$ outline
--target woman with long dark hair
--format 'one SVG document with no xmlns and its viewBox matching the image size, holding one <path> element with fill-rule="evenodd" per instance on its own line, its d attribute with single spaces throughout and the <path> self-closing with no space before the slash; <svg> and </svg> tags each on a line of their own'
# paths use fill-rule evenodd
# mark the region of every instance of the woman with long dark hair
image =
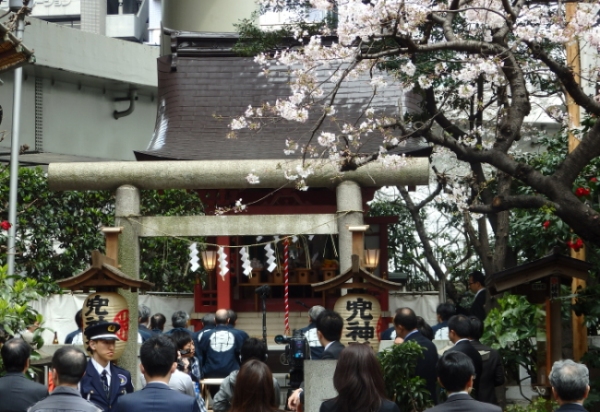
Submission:
<svg viewBox="0 0 600 412">
<path fill-rule="evenodd" d="M 365 344 L 352 344 L 343 349 L 338 360 L 333 379 L 334 388 L 338 391 L 338 396 L 322 403 L 319 412 L 400 412 L 398 406 L 386 397 L 381 365 L 371 347 Z"/>
<path fill-rule="evenodd" d="M 230 412 L 275 412 L 279 411 L 279 400 L 276 399 L 272 374 L 268 366 L 259 360 L 255 359 L 251 359 L 242 365 L 236 379 Z"/>
</svg>

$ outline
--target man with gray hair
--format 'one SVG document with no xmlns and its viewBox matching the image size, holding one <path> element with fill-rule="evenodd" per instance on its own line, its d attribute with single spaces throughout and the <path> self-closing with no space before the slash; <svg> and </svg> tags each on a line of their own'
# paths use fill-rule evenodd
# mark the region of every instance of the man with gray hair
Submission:
<svg viewBox="0 0 600 412">
<path fill-rule="evenodd" d="M 569 359 L 555 362 L 549 375 L 549 379 L 553 394 L 559 405 L 557 412 L 583 412 L 587 411 L 582 406 L 590 391 L 589 380 L 589 370 L 585 365 L 577 363 Z"/>
<path fill-rule="evenodd" d="M 317 317 L 326 309 L 322 306 L 316 305 L 309 309 L 308 314 L 309 321 L 309 325 L 304 328 L 300 329 L 304 336 L 307 340 L 310 348 L 312 360 L 317 360 L 321 359 L 324 349 L 319 340 L 317 335 L 316 322 Z"/>
<path fill-rule="evenodd" d="M 144 342 L 152 336 L 150 329 L 148 329 L 148 325 L 151 313 L 151 311 L 149 307 L 145 305 L 140 305 L 138 308 L 138 332 L 142 338 L 142 342 Z"/>
<path fill-rule="evenodd" d="M 188 328 L 189 316 L 187 312 L 183 311 L 175 311 L 172 316 L 172 323 L 173 329 L 165 333 L 170 336 L 174 331 L 178 330 L 182 330 L 188 333 L 192 336 L 192 332 Z"/>
</svg>

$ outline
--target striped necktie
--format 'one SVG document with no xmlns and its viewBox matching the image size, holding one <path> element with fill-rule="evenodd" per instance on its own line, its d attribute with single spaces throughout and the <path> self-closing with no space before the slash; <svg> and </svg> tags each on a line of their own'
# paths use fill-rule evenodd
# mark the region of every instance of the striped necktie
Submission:
<svg viewBox="0 0 600 412">
<path fill-rule="evenodd" d="M 101 379 L 104 391 L 107 399 L 109 399 L 110 395 L 110 389 L 108 383 L 107 375 L 107 371 L 105 370 L 104 369 L 101 375 Z"/>
</svg>

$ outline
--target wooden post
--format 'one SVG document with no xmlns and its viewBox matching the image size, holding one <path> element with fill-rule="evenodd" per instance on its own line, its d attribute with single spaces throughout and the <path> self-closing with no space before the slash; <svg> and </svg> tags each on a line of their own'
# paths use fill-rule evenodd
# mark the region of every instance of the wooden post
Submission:
<svg viewBox="0 0 600 412">
<path fill-rule="evenodd" d="M 217 309 L 231 309 L 231 276 L 233 276 L 231 271 L 223 277 L 220 276 L 220 272 L 221 270 L 217 263 L 216 271 L 217 277 L 216 281 L 217 297 Z M 229 260 L 230 254 L 230 249 L 225 246 L 230 246 L 230 240 L 228 236 L 217 236 L 217 245 L 224 246 L 224 250 Z M 230 269 L 232 264 L 229 264 Z"/>
<path fill-rule="evenodd" d="M 573 350 L 573 359 L 578 362 L 588 349 L 587 340 L 587 330 L 582 316 L 577 316 L 572 311 Z M 577 82 L 580 83 L 580 76 L 581 70 L 579 45 L 577 38 L 569 42 L 566 47 L 567 63 L 573 73 Z M 576 104 L 571 96 L 567 94 L 567 107 L 569 119 L 569 128 L 580 127 L 580 107 Z M 575 3 L 566 3 L 566 16 L 567 22 L 571 21 L 576 14 L 578 5 Z M 571 133 L 569 133 L 568 140 L 568 153 L 572 152 L 579 144 L 579 140 Z M 582 260 L 586 260 L 585 247 L 577 251 L 571 250 L 571 257 Z M 573 279 L 572 284 L 572 292 L 576 291 L 578 287 L 584 288 L 587 282 L 577 279 Z"/>
<path fill-rule="evenodd" d="M 115 263 L 115 267 L 119 269 L 118 258 L 118 240 L 119 234 L 123 232 L 123 227 L 103 227 L 101 230 L 105 237 L 106 242 L 105 245 L 105 255 L 111 259 L 113 259 Z"/>
</svg>

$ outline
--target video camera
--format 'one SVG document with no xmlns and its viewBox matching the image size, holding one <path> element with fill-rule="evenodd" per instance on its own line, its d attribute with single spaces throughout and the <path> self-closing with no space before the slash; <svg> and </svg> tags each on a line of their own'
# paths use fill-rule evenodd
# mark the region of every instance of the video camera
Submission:
<svg viewBox="0 0 600 412">
<path fill-rule="evenodd" d="M 305 359 L 310 359 L 310 349 L 308 343 L 301 330 L 294 330 L 292 336 L 288 337 L 283 335 L 277 335 L 274 339 L 277 344 L 286 344 L 285 353 L 282 354 L 281 361 L 283 365 L 290 365 L 290 387 L 294 389 L 299 388 L 301 383 L 303 380 L 303 368 Z"/>
</svg>

